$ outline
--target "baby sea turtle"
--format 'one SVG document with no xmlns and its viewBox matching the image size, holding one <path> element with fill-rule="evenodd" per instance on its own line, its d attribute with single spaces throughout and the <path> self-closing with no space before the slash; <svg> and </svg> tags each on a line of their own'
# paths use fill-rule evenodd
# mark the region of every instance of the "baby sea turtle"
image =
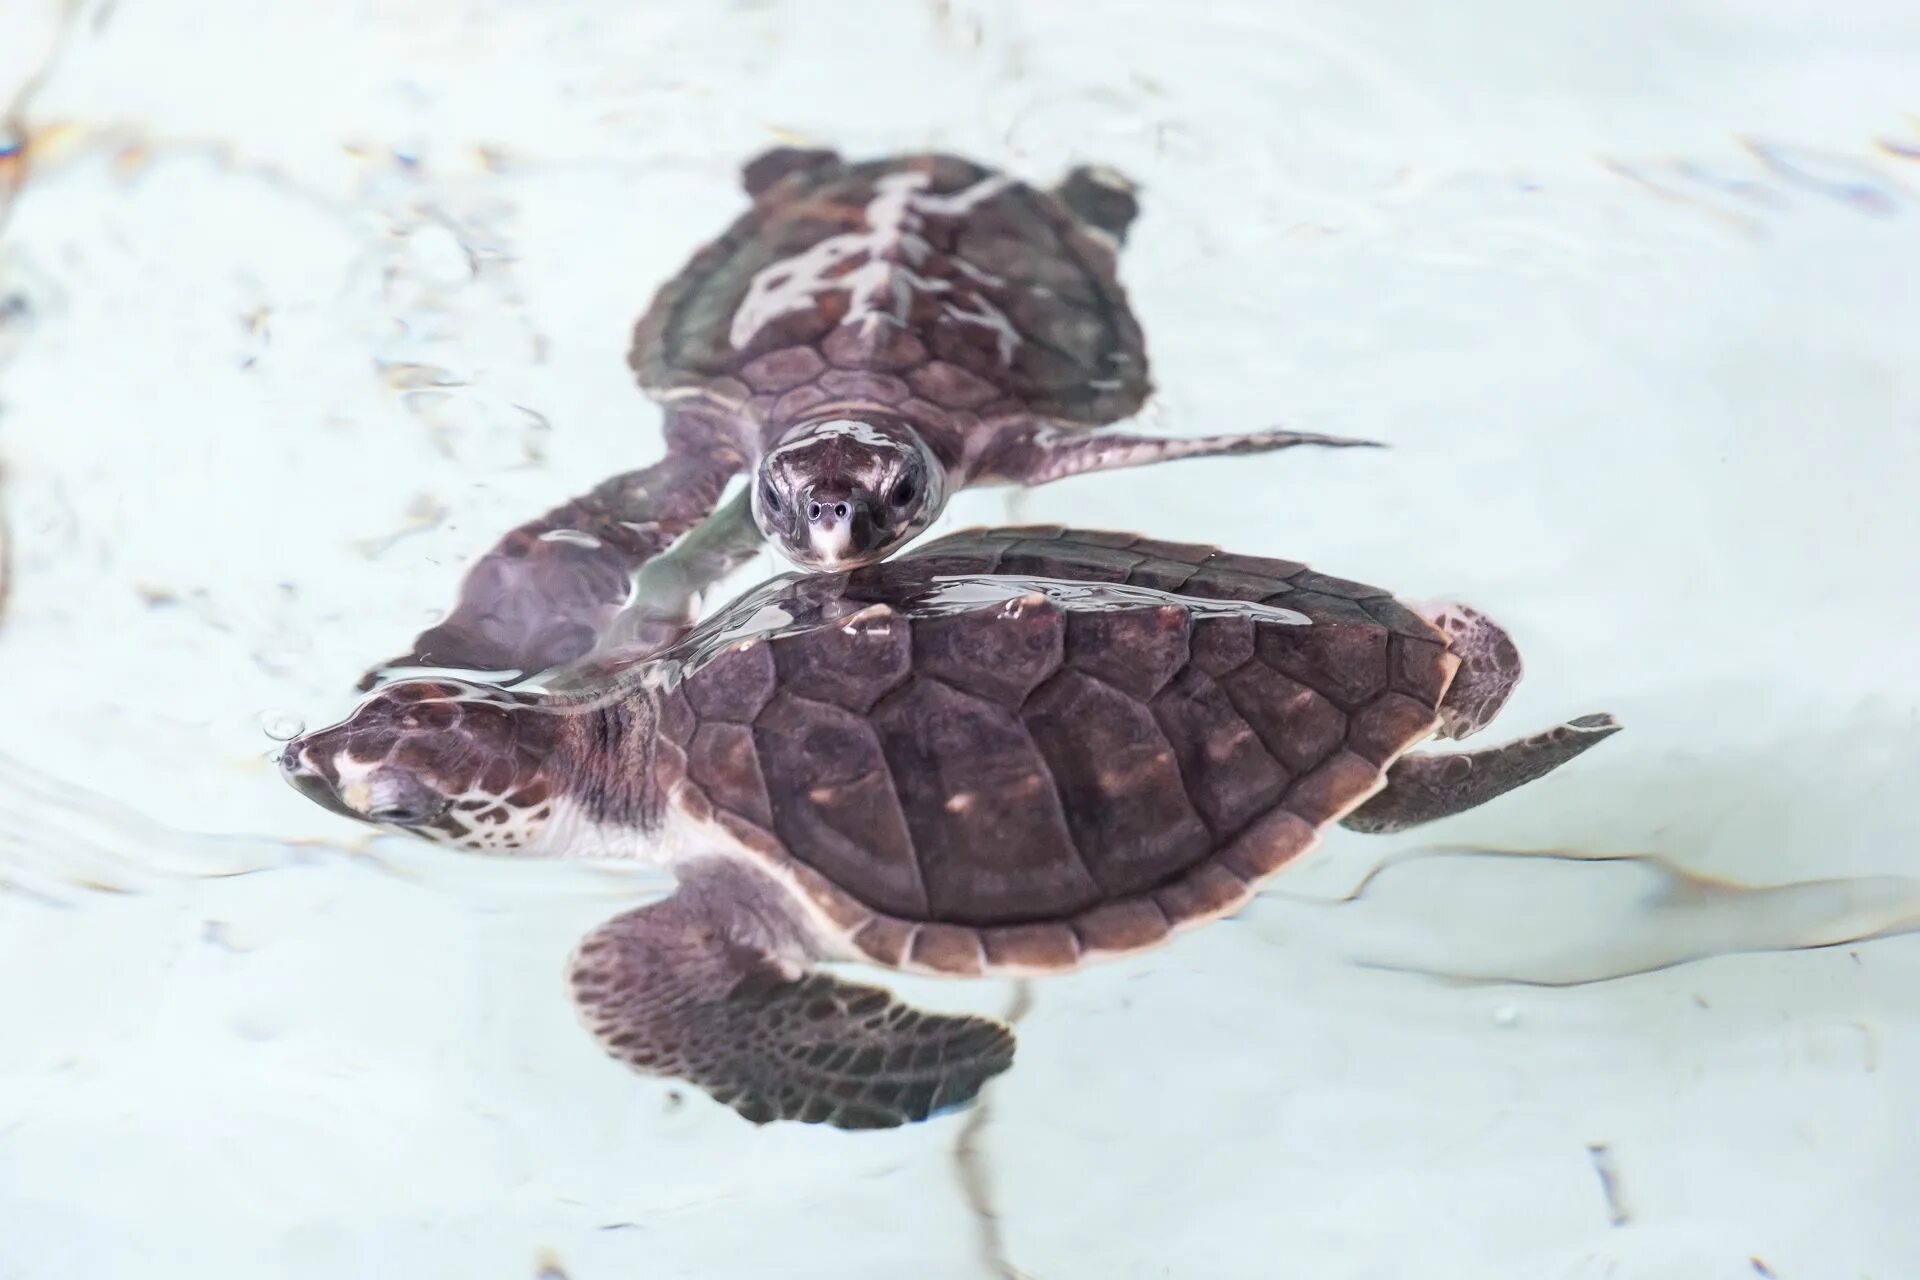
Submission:
<svg viewBox="0 0 1920 1280">
<path fill-rule="evenodd" d="M 1140 950 L 1241 907 L 1264 879 L 1312 848 L 1328 823 L 1385 832 L 1461 812 L 1547 773 L 1618 729 L 1611 716 L 1586 716 L 1517 742 L 1469 753 L 1407 754 L 1433 734 L 1462 739 L 1493 718 L 1521 673 L 1518 652 L 1496 624 L 1457 605 L 1417 612 L 1382 591 L 1287 562 L 1105 533 L 1033 528 L 963 533 L 851 574 L 783 577 L 755 590 L 595 696 L 565 697 L 440 680 L 397 681 L 372 694 L 345 722 L 292 741 L 281 762 L 297 788 L 342 814 L 471 850 L 520 855 L 591 855 L 656 860 L 674 871 L 678 891 L 593 930 L 570 962 L 571 989 L 586 1024 L 609 1052 L 641 1071 L 689 1080 L 751 1120 L 793 1119 L 852 1128 L 896 1126 L 966 1102 L 1013 1059 L 1012 1032 L 990 1019 L 929 1013 L 813 966 L 847 960 L 934 975 L 1041 975 Z"/>
<path fill-rule="evenodd" d="M 1371 442 L 1277 430 L 1178 439 L 1094 431 L 1137 412 L 1150 390 L 1145 342 L 1116 276 L 1117 251 L 1137 210 L 1132 184 L 1109 169 L 1077 168 L 1049 192 L 955 156 L 922 154 L 851 164 L 830 151 L 783 148 L 760 155 L 743 169 L 753 207 L 661 289 L 637 327 L 629 360 L 643 388 L 665 406 L 666 456 L 512 531 L 469 571 L 454 611 L 387 667 L 434 667 L 528 674 L 582 657 L 630 597 L 644 603 L 626 638 L 642 645 L 685 624 L 700 591 L 768 540 L 803 568 L 846 568 L 876 561 L 927 528 L 959 487 L 987 484 L 1035 485 L 1077 474 L 1180 458 Z M 632 573 L 713 513 L 687 550 L 657 560 L 635 592 Z M 738 498 L 713 511 L 731 476 L 754 472 Z"/>
</svg>

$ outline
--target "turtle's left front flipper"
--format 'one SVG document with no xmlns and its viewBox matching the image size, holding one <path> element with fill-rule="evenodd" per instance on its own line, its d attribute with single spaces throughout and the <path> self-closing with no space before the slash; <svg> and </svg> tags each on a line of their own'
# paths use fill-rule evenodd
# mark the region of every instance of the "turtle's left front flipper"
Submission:
<svg viewBox="0 0 1920 1280">
<path fill-rule="evenodd" d="M 1378 441 L 1282 430 L 1267 430 L 1236 434 L 1193 437 L 1154 437 L 1121 432 L 1073 433 L 1038 424 L 1009 437 L 983 459 L 978 477 L 981 481 L 1033 486 L 1091 472 L 1121 469 L 1190 458 L 1251 455 L 1304 446 L 1340 448 L 1382 448 Z"/>
<path fill-rule="evenodd" d="M 894 999 L 887 991 L 804 969 L 798 948 L 776 936 L 786 906 L 737 883 L 738 871 L 708 870 L 691 874 L 672 897 L 614 918 L 584 938 L 569 966 L 569 984 L 585 1023 L 607 1051 L 640 1072 L 687 1080 L 757 1124 L 783 1119 L 854 1129 L 886 1128 L 921 1120 L 972 1101 L 984 1083 L 1012 1064 L 1015 1039 L 1006 1026 L 984 1018 L 926 1013 Z"/>
<path fill-rule="evenodd" d="M 603 629 L 593 650 L 570 667 L 565 676 L 574 683 L 597 680 L 656 654 L 682 638 L 699 620 L 701 599 L 710 588 L 765 548 L 765 539 L 753 517 L 749 493 L 744 490 L 662 553 L 644 564 L 635 576 L 631 601 Z"/>
<path fill-rule="evenodd" d="M 454 668 L 487 672 L 496 683 L 510 683 L 586 656 L 634 595 L 636 574 L 712 513 L 729 479 L 745 465 L 741 452 L 727 446 L 699 451 L 677 450 L 653 466 L 619 476 L 509 532 L 471 568 L 463 581 L 455 607 L 442 622 L 417 636 L 411 651 L 368 671 L 359 684 L 364 690 L 404 668 Z M 654 623 L 673 613 L 692 621 L 692 601 L 662 600 L 649 617 Z M 689 593 L 697 588 L 691 579 L 714 568 L 704 559 L 675 570 Z M 720 514 L 736 524 L 741 511 Z"/>
<path fill-rule="evenodd" d="M 1579 717 L 1547 731 L 1495 747 L 1469 752 L 1439 753 L 1411 753 L 1400 758 L 1389 770 L 1386 787 L 1341 821 L 1347 828 L 1368 833 L 1391 833 L 1467 811 L 1546 775 L 1619 731 L 1620 722 L 1607 713 Z"/>
</svg>

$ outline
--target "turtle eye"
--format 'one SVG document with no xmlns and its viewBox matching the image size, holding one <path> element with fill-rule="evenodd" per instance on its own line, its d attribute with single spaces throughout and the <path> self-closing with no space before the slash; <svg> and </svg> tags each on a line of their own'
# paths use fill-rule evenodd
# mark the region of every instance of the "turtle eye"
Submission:
<svg viewBox="0 0 1920 1280">
<path fill-rule="evenodd" d="M 912 473 L 903 476 L 897 481 L 890 494 L 890 502 L 897 506 L 903 506 L 913 501 L 918 491 L 916 480 Z"/>
<path fill-rule="evenodd" d="M 760 483 L 760 496 L 763 509 L 772 514 L 779 515 L 782 510 L 782 502 L 770 479 L 762 479 Z"/>
<path fill-rule="evenodd" d="M 373 809 L 368 814 L 369 819 L 380 823 L 405 826 L 421 822 L 426 816 L 424 809 L 404 804 L 394 804 Z"/>
</svg>

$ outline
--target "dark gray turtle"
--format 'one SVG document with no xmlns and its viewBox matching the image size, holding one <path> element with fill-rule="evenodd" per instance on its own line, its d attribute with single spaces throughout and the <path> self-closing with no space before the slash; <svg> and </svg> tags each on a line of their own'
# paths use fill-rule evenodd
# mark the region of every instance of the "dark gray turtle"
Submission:
<svg viewBox="0 0 1920 1280">
<path fill-rule="evenodd" d="M 622 638 L 639 652 L 692 617 L 698 592 L 768 539 L 803 568 L 846 568 L 876 561 L 929 526 L 959 487 L 981 484 L 1035 485 L 1085 472 L 1190 457 L 1369 442 L 1277 430 L 1179 439 L 1095 432 L 1137 411 L 1150 391 L 1144 340 L 1115 274 L 1118 248 L 1137 209 L 1130 183 L 1106 169 L 1077 168 L 1051 193 L 951 155 L 918 155 L 852 164 L 830 152 L 780 149 L 751 161 L 743 176 L 754 207 L 661 289 L 636 329 L 630 360 L 643 388 L 666 406 L 665 459 L 621 476 L 511 532 L 467 574 L 456 608 L 393 666 L 531 673 L 582 657 L 630 598 L 641 603 Z M 636 592 L 633 573 L 712 512 L 731 476 L 752 469 L 752 482 L 700 532 L 697 553 L 659 559 Z"/>
<path fill-rule="evenodd" d="M 1179 930 L 1236 911 L 1266 878 L 1313 847 L 1328 823 L 1388 831 L 1458 813 L 1542 776 L 1617 730 L 1611 716 L 1587 716 L 1517 742 L 1469 753 L 1408 754 L 1430 736 L 1467 737 L 1496 713 L 1521 673 L 1518 652 L 1497 625 L 1458 606 L 1417 612 L 1379 590 L 1281 561 L 1103 533 L 1021 529 L 961 534 L 852 574 L 784 577 L 755 590 L 595 696 L 561 697 L 436 680 L 398 681 L 371 695 L 346 722 L 291 742 L 282 763 L 295 786 L 340 813 L 480 852 L 657 859 L 675 871 L 679 890 L 595 929 L 570 962 L 571 989 L 588 1026 L 611 1053 L 641 1071 L 687 1079 L 756 1122 L 784 1118 L 855 1127 L 895 1126 L 965 1102 L 1012 1061 L 1012 1033 L 989 1019 L 928 1013 L 814 967 L 841 960 L 938 975 L 1044 974 L 1158 945 Z"/>
</svg>

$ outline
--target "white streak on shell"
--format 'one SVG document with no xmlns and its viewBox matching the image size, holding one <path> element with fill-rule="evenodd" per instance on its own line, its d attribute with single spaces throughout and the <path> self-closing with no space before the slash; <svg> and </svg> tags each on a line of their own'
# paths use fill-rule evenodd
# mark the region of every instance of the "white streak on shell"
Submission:
<svg viewBox="0 0 1920 1280">
<path fill-rule="evenodd" d="M 867 333 L 879 324 L 905 325 L 915 294 L 952 295 L 953 283 L 916 271 L 932 249 L 921 231 L 928 217 L 959 217 L 1009 187 L 1011 178 L 995 174 L 951 195 L 926 194 L 928 174 L 896 173 L 881 177 L 865 210 L 866 229 L 828 236 L 798 254 L 769 264 L 756 273 L 730 325 L 729 338 L 735 349 L 746 348 L 767 325 L 782 316 L 814 309 L 821 294 L 837 289 L 848 292 L 845 324 L 859 323 Z M 1004 314 L 976 294 L 967 305 L 953 298 L 943 304 L 956 321 L 986 327 L 995 332 L 1002 362 L 1009 364 L 1020 337 Z M 977 283 L 998 287 L 1000 278 L 956 259 L 959 270 Z"/>
</svg>

